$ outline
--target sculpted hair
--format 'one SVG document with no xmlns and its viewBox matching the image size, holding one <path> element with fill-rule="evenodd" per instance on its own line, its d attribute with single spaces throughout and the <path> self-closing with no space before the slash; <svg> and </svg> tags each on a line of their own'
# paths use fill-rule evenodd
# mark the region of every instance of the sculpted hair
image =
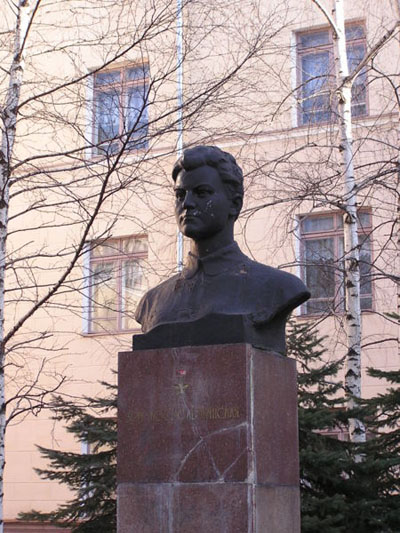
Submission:
<svg viewBox="0 0 400 533">
<path fill-rule="evenodd" d="M 243 183 L 243 174 L 241 169 L 232 155 L 222 150 L 215 146 L 199 146 L 184 150 L 182 157 L 178 159 L 173 168 L 172 174 L 172 178 L 175 182 L 179 173 L 183 170 L 189 171 L 199 167 L 207 165 L 216 168 L 230 195 L 239 195 L 242 199 L 244 194 Z"/>
</svg>

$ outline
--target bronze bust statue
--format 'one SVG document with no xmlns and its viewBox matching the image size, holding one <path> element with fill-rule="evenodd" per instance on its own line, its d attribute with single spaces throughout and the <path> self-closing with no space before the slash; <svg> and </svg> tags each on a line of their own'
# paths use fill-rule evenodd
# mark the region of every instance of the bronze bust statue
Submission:
<svg viewBox="0 0 400 533">
<path fill-rule="evenodd" d="M 182 271 L 147 292 L 139 303 L 136 313 L 136 319 L 142 326 L 142 332 L 147 333 L 161 326 L 175 324 L 207 323 L 206 329 L 218 328 L 229 329 L 238 327 L 239 319 L 244 325 L 245 334 L 244 342 L 250 342 L 261 348 L 270 348 L 282 352 L 285 347 L 284 337 L 286 320 L 291 311 L 309 298 L 309 292 L 300 279 L 286 272 L 255 262 L 241 252 L 234 240 L 234 224 L 239 215 L 243 201 L 243 174 L 234 157 L 214 146 L 199 146 L 184 151 L 183 156 L 176 162 L 172 173 L 175 195 L 175 213 L 178 226 L 183 235 L 192 239 L 192 244 L 186 265 Z M 208 344 L 207 333 L 203 331 L 200 336 L 204 340 L 203 344 Z"/>
</svg>

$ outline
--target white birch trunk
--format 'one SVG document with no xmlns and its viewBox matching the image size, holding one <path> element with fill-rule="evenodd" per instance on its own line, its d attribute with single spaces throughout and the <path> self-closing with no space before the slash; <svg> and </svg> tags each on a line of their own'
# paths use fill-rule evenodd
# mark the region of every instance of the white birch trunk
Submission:
<svg viewBox="0 0 400 533">
<path fill-rule="evenodd" d="M 395 0 L 399 17 L 393 26 L 375 44 L 369 51 L 354 71 L 349 76 L 346 46 L 344 11 L 344 0 L 331 0 L 333 4 L 332 16 L 320 0 L 311 0 L 325 16 L 333 30 L 335 46 L 335 57 L 337 80 L 338 104 L 341 138 L 340 148 L 342 159 L 344 182 L 343 208 L 344 212 L 344 257 L 346 309 L 345 319 L 347 338 L 347 348 L 345 386 L 348 408 L 357 407 L 357 400 L 361 395 L 361 317 L 360 276 L 357 211 L 357 186 L 354 175 L 353 156 L 352 121 L 351 112 L 352 86 L 356 78 L 368 62 L 372 60 L 383 46 L 394 36 L 400 26 L 400 0 Z M 354 419 L 350 421 L 350 440 L 354 442 L 364 442 L 366 438 L 365 426 L 360 420 Z M 398 253 L 400 258 L 400 199 L 397 216 L 398 228 Z M 398 311 L 400 315 L 400 282 L 397 293 Z M 398 167 L 398 178 L 400 181 L 400 157 Z M 400 351 L 400 323 L 399 330 L 398 348 Z"/>
<path fill-rule="evenodd" d="M 14 32 L 14 42 L 12 63 L 10 69 L 10 77 L 5 106 L 2 111 L 3 119 L 3 125 L 1 137 L 0 166 L 0 189 L 1 193 L 0 202 L 0 533 L 3 533 L 4 525 L 3 500 L 4 490 L 3 486 L 5 459 L 5 435 L 6 417 L 5 394 L 5 378 L 4 374 L 5 358 L 4 333 L 4 303 L 6 248 L 6 242 L 7 238 L 10 177 L 10 168 L 15 138 L 18 109 L 24 70 L 24 55 L 25 41 L 28 34 L 33 11 L 39 4 L 40 0 L 19 0 L 16 10 L 16 20 Z"/>
<path fill-rule="evenodd" d="M 397 159 L 397 189 L 398 193 L 397 204 L 397 216 L 396 221 L 397 229 L 396 227 L 397 239 L 397 264 L 399 269 L 400 261 L 400 153 Z M 400 358 L 400 281 L 397 281 L 397 322 L 398 320 L 397 329 L 397 346 L 399 358 Z M 398 125 L 397 130 L 398 146 L 400 146 L 400 108 L 398 111 Z M 398 21 L 400 21 L 400 0 L 396 0 L 397 13 Z M 396 273 L 399 277 L 400 273 L 399 270 Z"/>
<path fill-rule="evenodd" d="M 351 103 L 352 97 L 351 89 L 353 80 L 349 79 L 346 45 L 344 14 L 344 0 L 334 0 L 334 8 L 333 12 L 336 26 L 336 33 L 335 37 L 338 84 L 338 107 L 341 137 L 340 149 L 342 157 L 344 184 L 344 258 L 345 306 L 345 320 L 347 339 L 347 349 L 345 383 L 345 388 L 348 408 L 353 408 L 357 406 L 357 399 L 361 397 L 361 317 L 360 294 L 360 273 L 358 231 L 357 210 L 357 187 L 354 175 Z M 365 442 L 365 427 L 361 420 L 350 418 L 349 431 L 351 442 Z"/>
<path fill-rule="evenodd" d="M 397 346 L 399 358 L 400 358 L 400 281 L 397 281 Z M 397 264 L 399 270 L 400 261 L 400 195 L 399 193 L 397 203 L 397 216 L 396 220 L 397 230 Z M 398 158 L 397 165 L 397 190 L 400 191 L 400 158 Z M 400 111 L 398 119 L 399 121 L 398 128 L 398 142 L 400 147 Z M 400 277 L 400 273 L 398 269 L 395 274 Z"/>
</svg>

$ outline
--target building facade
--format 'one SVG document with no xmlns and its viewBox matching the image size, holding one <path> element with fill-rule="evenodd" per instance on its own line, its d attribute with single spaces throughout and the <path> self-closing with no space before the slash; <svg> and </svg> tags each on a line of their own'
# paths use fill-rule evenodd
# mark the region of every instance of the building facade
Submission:
<svg viewBox="0 0 400 533">
<path fill-rule="evenodd" d="M 141 2 L 72 0 L 61 5 L 46 2 L 30 15 L 32 23 L 27 36 L 14 144 L 11 152 L 8 179 L 12 182 L 7 241 L 6 313 L 8 426 L 6 440 L 5 507 L 6 532 L 36 531 L 15 521 L 19 512 L 35 509 L 49 512 L 69 497 L 66 488 L 40 479 L 33 469 L 44 465 L 35 445 L 77 451 L 81 449 L 44 408 L 52 391 L 76 398 L 103 393 L 100 381 L 114 382 L 118 351 L 128 350 L 139 327 L 133 315 L 143 291 L 176 272 L 178 259 L 170 173 L 182 145 L 214 144 L 234 154 L 245 173 L 245 204 L 237 226 L 237 240 L 244 252 L 259 261 L 298 274 L 311 289 L 313 297 L 294 314 L 297 321 L 312 321 L 327 338 L 330 358 L 346 354 L 343 221 L 344 199 L 342 144 L 339 123 L 336 35 L 328 17 L 309 0 L 212 2 L 187 0 L 180 10 L 175 1 Z M 365 374 L 368 366 L 396 370 L 400 368 L 398 324 L 386 315 L 398 309 L 397 175 L 398 157 L 398 96 L 399 46 L 396 26 L 399 16 L 397 1 L 344 1 L 349 71 L 359 71 L 351 89 L 361 282 L 362 340 L 362 393 L 368 398 L 385 386 Z M 15 12 L 4 6 L 4 32 L 15 35 Z M 5 64 L 14 64 L 12 50 L 3 43 Z M 6 72 L 0 82 L 5 100 L 9 87 Z M 183 241 L 183 257 L 190 245 Z M 331 14 L 331 2 L 324 2 Z"/>
</svg>

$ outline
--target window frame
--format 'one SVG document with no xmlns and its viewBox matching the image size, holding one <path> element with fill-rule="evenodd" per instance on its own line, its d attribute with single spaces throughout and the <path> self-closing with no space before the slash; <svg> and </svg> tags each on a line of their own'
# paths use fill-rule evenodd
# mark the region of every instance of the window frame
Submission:
<svg viewBox="0 0 400 533">
<path fill-rule="evenodd" d="M 124 312 L 123 284 L 124 274 L 123 269 L 126 262 L 134 260 L 142 263 L 148 259 L 148 238 L 147 234 L 135 234 L 130 236 L 117 237 L 90 243 L 90 251 L 88 251 L 88 288 L 87 295 L 89 304 L 87 310 L 87 327 L 85 333 L 89 335 L 105 335 L 119 333 L 128 333 L 140 330 L 139 323 L 133 327 L 127 328 L 123 328 Z M 104 327 L 105 319 L 99 319 L 94 316 L 96 301 L 94 291 L 97 285 L 93 277 L 96 275 L 95 266 L 102 263 L 113 263 L 116 265 L 111 279 L 116 281 L 116 300 L 115 305 L 116 323 L 116 327 Z M 146 241 L 146 248 L 142 251 L 124 252 L 123 248 L 124 242 L 139 240 Z M 113 254 L 94 256 L 93 253 L 98 246 L 115 247 L 115 253 Z M 145 282 L 142 288 L 144 294 L 147 289 L 147 285 Z M 98 327 L 94 327 L 95 321 L 98 321 Z"/>
<path fill-rule="evenodd" d="M 300 254 L 300 276 L 304 283 L 307 284 L 307 265 L 305 242 L 308 241 L 329 238 L 333 238 L 333 278 L 334 282 L 333 293 L 332 297 L 314 297 L 314 299 L 312 294 L 310 300 L 304 303 L 300 308 L 299 316 L 303 318 L 328 314 L 328 310 L 312 311 L 308 311 L 307 307 L 313 301 L 327 301 L 327 308 L 331 307 L 333 311 L 340 313 L 345 313 L 345 293 L 340 290 L 344 285 L 344 274 L 341 274 L 341 268 L 340 263 L 344 257 L 340 255 L 340 241 L 344 236 L 344 229 L 338 221 L 343 218 L 343 213 L 339 211 L 324 211 L 326 212 L 311 213 L 298 216 L 298 222 L 299 226 L 298 233 L 300 244 L 299 250 Z M 373 227 L 372 222 L 372 211 L 366 207 L 359 210 L 359 215 L 368 214 L 369 220 L 367 225 L 359 224 L 358 231 L 359 238 L 369 239 L 369 246 L 370 264 L 373 265 L 373 249 L 371 236 Z M 303 221 L 313 219 L 320 219 L 326 217 L 333 217 L 334 221 L 332 230 L 324 230 L 304 232 L 302 225 Z M 368 277 L 371 285 L 370 292 L 363 293 L 360 297 L 366 299 L 370 298 L 371 305 L 360 309 L 363 312 L 372 312 L 374 308 L 374 286 L 371 275 L 371 267 Z M 332 301 L 331 306 L 328 300 Z M 359 239 L 359 244 L 362 244 Z"/>
<path fill-rule="evenodd" d="M 296 108 L 297 106 L 297 126 L 302 127 L 316 126 L 333 123 L 337 120 L 337 110 L 336 101 L 332 102 L 332 90 L 334 87 L 335 74 L 334 73 L 335 68 L 334 49 L 333 32 L 330 26 L 319 27 L 295 32 L 296 54 L 296 75 L 297 97 Z M 328 58 L 329 60 L 326 89 L 329 103 L 329 118 L 325 120 L 303 120 L 306 113 L 303 108 L 303 102 L 313 97 L 303 98 L 303 91 L 306 83 L 303 80 L 302 57 L 324 51 L 328 52 Z M 364 21 L 352 21 L 345 24 L 346 32 L 354 28 L 358 27 L 362 28 L 363 36 L 348 39 L 346 43 L 347 47 L 347 53 L 352 48 L 362 45 L 366 54 L 366 26 Z M 364 68 L 355 80 L 364 78 L 362 85 L 364 85 L 365 99 L 362 105 L 365 105 L 365 113 L 354 113 L 355 107 L 361 104 L 355 104 L 352 100 L 352 114 L 353 118 L 361 118 L 369 116 L 368 79 L 367 70 Z M 327 43 L 314 46 L 303 47 L 301 44 L 301 37 L 316 35 L 319 33 L 327 33 L 328 38 Z M 314 115 L 319 110 L 308 112 L 309 115 Z M 355 81 L 353 88 L 361 85 Z"/>
<path fill-rule="evenodd" d="M 148 148 L 148 129 L 149 125 L 148 112 L 149 81 L 150 77 L 148 61 L 142 63 L 130 63 L 107 69 L 94 72 L 92 78 L 92 155 L 97 156 L 112 155 L 117 152 L 123 147 L 130 152 Z M 115 90 L 115 94 L 118 99 L 118 134 L 111 138 L 103 141 L 99 140 L 99 124 L 100 124 L 98 108 L 99 96 L 103 93 L 110 93 Z M 127 100 L 129 96 L 129 88 L 143 86 L 142 94 L 144 103 L 139 114 L 139 120 L 135 117 L 136 124 L 140 125 L 143 119 L 144 126 L 139 126 L 137 135 L 141 140 L 129 147 L 129 143 L 136 140 L 134 133 L 124 147 L 125 123 L 130 115 L 124 116 L 124 109 L 127 109 Z M 120 79 L 116 81 L 108 83 L 96 83 L 96 80 L 103 75 L 111 75 L 115 73 L 119 73 Z M 143 71 L 143 76 L 132 79 L 128 79 L 128 73 L 137 69 Z M 111 148 L 113 144 L 117 148 L 113 151 Z M 101 147 L 106 144 L 106 149 Z M 144 119 L 140 117 L 144 113 Z"/>
</svg>

